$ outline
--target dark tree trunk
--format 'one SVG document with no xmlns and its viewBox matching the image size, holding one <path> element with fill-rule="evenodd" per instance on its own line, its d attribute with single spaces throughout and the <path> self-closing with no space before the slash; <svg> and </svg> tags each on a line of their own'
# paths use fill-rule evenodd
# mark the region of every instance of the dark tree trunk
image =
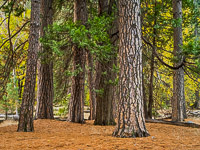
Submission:
<svg viewBox="0 0 200 150">
<path fill-rule="evenodd" d="M 200 84 L 198 84 L 198 86 L 195 92 L 196 99 L 195 104 L 195 108 L 199 109 L 200 107 L 200 98 L 199 94 Z M 198 31 L 199 25 L 197 17 L 195 20 L 195 30 L 194 34 L 197 40 L 198 40 L 199 35 Z M 195 9 L 199 9 L 198 0 L 194 0 L 194 5 Z M 198 81 L 198 78 L 197 79 Z"/>
<path fill-rule="evenodd" d="M 39 53 L 40 53 L 40 55 L 38 63 L 38 76 L 37 95 L 37 103 L 36 114 L 36 118 L 43 119 L 52 119 L 54 118 L 53 113 L 53 63 L 51 59 L 52 54 L 50 48 L 48 47 L 44 47 L 41 45 Z M 47 27 L 53 23 L 53 9 L 52 11 L 53 0 L 41 0 L 41 26 L 40 35 L 41 37 L 45 36 L 45 30 Z"/>
<path fill-rule="evenodd" d="M 196 100 L 194 106 L 194 108 L 199 109 L 200 107 L 200 100 L 199 91 L 199 87 L 195 92 Z"/>
<path fill-rule="evenodd" d="M 7 98 L 5 101 L 5 120 L 9 119 L 8 118 L 8 111 Z"/>
<path fill-rule="evenodd" d="M 95 86 L 94 73 L 93 58 L 90 52 L 91 51 L 87 51 L 87 65 L 89 69 L 88 70 L 88 82 L 89 86 L 90 100 L 90 114 L 89 118 L 90 120 L 94 120 L 96 115 L 96 99 Z"/>
<path fill-rule="evenodd" d="M 185 100 L 184 89 L 184 70 L 182 66 L 180 69 L 176 70 L 174 70 L 173 75 L 173 91 L 172 110 L 172 121 L 183 121 L 186 116 Z M 183 57 L 181 54 L 182 50 L 181 49 L 181 45 L 183 44 L 182 40 L 182 0 L 176 1 L 178 0 L 173 0 L 173 18 L 176 20 L 181 19 L 181 23 L 176 25 L 174 28 L 174 56 L 177 58 L 178 62 L 174 64 L 176 66 L 182 61 Z"/>
<path fill-rule="evenodd" d="M 114 80 L 115 75 L 112 69 L 115 62 L 116 57 L 113 55 L 111 60 L 106 60 L 100 61 L 100 59 L 97 63 L 96 83 L 96 89 L 100 91 L 96 93 L 96 118 L 94 124 L 97 125 L 111 125 L 115 124 L 113 111 L 114 91 L 114 85 L 111 83 L 109 83 L 110 80 Z M 99 0 L 99 15 L 101 15 L 105 14 L 110 15 L 112 10 L 112 7 L 109 6 L 112 4 L 112 1 L 109 2 L 109 0 Z M 114 25 L 113 28 L 115 27 Z M 112 32 L 111 30 L 110 33 Z"/>
<path fill-rule="evenodd" d="M 150 63 L 151 67 L 150 77 L 149 90 L 149 96 L 148 111 L 148 118 L 151 119 L 152 119 L 152 114 L 153 100 L 153 90 L 154 86 L 153 85 L 154 71 L 154 62 L 155 58 L 154 49 L 152 52 L 151 61 L 151 65 Z M 154 38 L 155 40 L 155 37 Z"/>
<path fill-rule="evenodd" d="M 26 74 L 25 83 L 22 101 L 20 112 L 19 122 L 18 127 L 18 132 L 29 132 L 34 131 L 33 120 L 33 110 L 35 99 L 35 88 L 36 80 L 37 60 L 37 54 L 39 46 L 39 40 L 40 20 L 40 0 L 31 0 L 31 22 L 30 27 L 29 46 L 27 59 L 27 63 Z"/>
<path fill-rule="evenodd" d="M 143 101 L 144 115 L 146 120 L 148 117 L 147 103 L 147 100 L 145 90 L 145 85 L 144 81 L 145 83 L 144 78 L 144 73 L 142 76 L 142 80 L 143 94 Z"/>
<path fill-rule="evenodd" d="M 76 72 L 74 71 L 78 72 L 72 79 L 72 90 L 71 97 L 69 105 L 69 118 L 68 116 L 69 121 L 73 122 L 80 123 L 84 122 L 84 95 L 85 75 L 85 69 L 86 57 L 86 53 L 85 49 L 81 48 L 78 48 L 78 46 L 74 46 L 73 49 L 73 71 Z M 80 21 L 81 23 L 81 24 L 85 25 L 87 21 L 87 7 L 86 0 L 75 0 L 74 5 L 74 22 Z"/>
<path fill-rule="evenodd" d="M 112 85 L 112 83 L 107 82 L 111 79 L 112 79 L 113 72 L 108 70 L 113 67 L 113 63 L 114 62 L 110 61 L 106 63 L 104 62 L 102 63 L 98 62 L 97 69 L 98 73 L 97 71 L 98 76 L 96 76 L 97 80 L 98 80 L 96 88 L 100 92 L 97 92 L 96 97 L 97 102 L 96 109 L 96 118 L 94 124 L 97 125 L 111 125 L 115 124 L 113 113 L 113 105 L 114 89 L 114 85 Z M 103 73 L 107 71 L 107 73 L 105 74 Z"/>
<path fill-rule="evenodd" d="M 154 74 L 154 70 L 155 66 L 154 68 L 155 61 L 154 63 L 155 59 L 155 55 L 156 39 L 156 28 L 153 28 L 153 35 L 154 33 L 153 41 L 153 45 L 154 47 L 152 51 L 151 62 L 150 66 L 151 70 L 150 73 L 150 77 L 149 92 L 149 96 L 148 111 L 148 118 L 151 119 L 152 119 L 152 114 L 153 98 L 153 92 L 154 88 L 153 84 Z M 154 5 L 155 11 L 154 9 L 155 13 L 154 11 L 155 14 L 154 19 L 154 27 L 157 23 L 157 14 L 156 10 L 157 12 L 156 7 L 157 7 L 156 4 L 156 0 L 155 1 L 155 7 Z"/>
<path fill-rule="evenodd" d="M 142 48 L 141 34 L 141 30 L 140 7 L 140 0 L 119 0 L 119 36 L 120 40 L 119 47 L 120 69 L 119 86 L 120 86 L 119 109 L 118 120 L 116 128 L 113 135 L 119 137 L 145 137 L 149 135 L 145 125 L 145 122 L 143 106 L 143 100 L 142 77 L 142 53 L 141 46 Z"/>
</svg>

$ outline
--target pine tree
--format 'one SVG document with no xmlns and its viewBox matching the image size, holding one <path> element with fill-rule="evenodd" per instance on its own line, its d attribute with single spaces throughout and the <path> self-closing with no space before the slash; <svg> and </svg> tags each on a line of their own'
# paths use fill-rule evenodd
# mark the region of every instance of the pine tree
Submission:
<svg viewBox="0 0 200 150">
<path fill-rule="evenodd" d="M 143 106 L 143 100 L 142 77 L 142 54 L 141 45 L 142 47 L 141 35 L 140 0 L 131 0 L 133 1 L 125 0 L 119 0 L 119 39 L 120 37 L 119 50 L 120 67 L 119 88 L 120 92 L 119 103 L 118 120 L 116 128 L 113 135 L 119 137 L 145 137 L 149 135 L 145 125 L 144 113 Z"/>
<path fill-rule="evenodd" d="M 39 41 L 40 21 L 40 0 L 31 0 L 31 20 L 30 27 L 29 46 L 28 50 L 27 63 L 26 74 L 25 83 L 22 101 L 20 113 L 18 128 L 18 132 L 29 132 L 34 131 L 33 120 L 33 110 L 35 99 L 35 88 L 36 80 L 37 60 L 37 54 L 39 46 Z"/>
</svg>

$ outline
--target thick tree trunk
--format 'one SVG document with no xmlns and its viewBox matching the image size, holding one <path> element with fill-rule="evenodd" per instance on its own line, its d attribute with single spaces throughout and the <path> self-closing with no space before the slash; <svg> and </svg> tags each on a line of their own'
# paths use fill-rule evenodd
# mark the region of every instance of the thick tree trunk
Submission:
<svg viewBox="0 0 200 150">
<path fill-rule="evenodd" d="M 113 71 L 112 69 L 115 62 L 114 60 L 117 59 L 113 56 L 112 55 L 112 59 L 107 61 L 108 60 L 98 61 L 97 64 L 96 83 L 96 89 L 100 91 L 96 93 L 96 118 L 94 124 L 97 125 L 111 125 L 115 124 L 113 111 L 114 91 L 114 85 L 108 81 L 113 80 L 115 76 Z M 109 8 L 111 9 L 113 8 L 109 5 L 113 2 L 108 0 L 99 0 L 99 15 L 107 14 L 110 15 L 110 12 L 113 10 L 109 10 Z M 106 71 L 106 75 L 105 73 Z"/>
<path fill-rule="evenodd" d="M 113 67 L 113 62 L 111 61 L 107 62 L 98 62 L 97 68 L 98 74 L 98 76 L 96 76 L 97 80 L 98 80 L 96 88 L 100 92 L 97 92 L 96 97 L 97 102 L 96 109 L 96 118 L 94 124 L 97 125 L 111 125 L 115 124 L 114 118 L 113 115 L 113 104 L 114 90 L 114 85 L 111 85 L 113 84 L 108 82 L 111 78 L 112 80 L 113 72 L 108 70 Z M 105 71 L 106 73 L 106 74 L 104 73 Z"/>
<path fill-rule="evenodd" d="M 172 110 L 172 120 L 175 121 L 183 121 L 186 116 L 185 104 L 184 85 L 184 71 L 183 67 L 179 69 L 174 71 L 173 74 L 173 91 Z M 177 1 L 178 0 L 173 0 L 173 18 L 176 20 L 181 19 L 181 23 L 176 25 L 174 28 L 174 56 L 177 58 L 178 62 L 173 65 L 177 66 L 182 60 L 182 56 L 181 55 L 182 49 L 181 51 L 182 39 L 182 2 L 181 0 Z"/>
<path fill-rule="evenodd" d="M 149 135 L 145 125 L 145 122 L 143 106 L 143 100 L 142 77 L 142 53 L 141 46 L 142 48 L 141 33 L 140 4 L 140 0 L 119 0 L 119 35 L 120 41 L 119 45 L 120 71 L 120 79 L 119 85 L 120 83 L 119 111 L 118 120 L 116 128 L 113 135 L 119 137 L 145 137 Z"/>
<path fill-rule="evenodd" d="M 31 21 L 30 28 L 29 45 L 27 61 L 26 75 L 23 96 L 20 113 L 18 128 L 18 132 L 22 131 L 23 132 L 27 132 L 34 131 L 33 120 L 33 110 L 35 99 L 35 88 L 36 80 L 37 60 L 37 54 L 39 46 L 39 40 L 40 20 L 40 0 L 32 0 L 31 3 Z"/>
<path fill-rule="evenodd" d="M 86 53 L 85 49 L 79 48 L 77 47 L 79 46 L 74 46 L 73 49 L 73 69 L 74 73 L 76 70 L 77 74 L 72 78 L 72 90 L 71 97 L 69 105 L 69 113 L 68 120 L 72 122 L 80 123 L 84 122 L 84 95 L 85 75 L 85 69 L 86 57 Z M 75 0 L 74 5 L 74 22 L 80 21 L 82 23 L 81 24 L 85 25 L 87 21 L 87 9 L 86 0 Z"/>
<path fill-rule="evenodd" d="M 38 62 L 38 76 L 37 95 L 37 103 L 36 114 L 36 118 L 43 119 L 52 119 L 54 118 L 53 113 L 53 63 L 51 59 L 52 54 L 48 47 L 43 47 L 41 44 L 40 51 L 40 55 L 41 55 Z M 41 37 L 45 36 L 45 30 L 47 27 L 53 23 L 53 9 L 52 11 L 53 0 L 41 0 L 41 26 L 40 35 Z"/>
<path fill-rule="evenodd" d="M 96 115 L 96 97 L 95 86 L 94 73 L 93 58 L 90 52 L 91 51 L 87 51 L 87 65 L 89 69 L 88 70 L 88 82 L 89 86 L 90 100 L 90 114 L 89 118 L 90 120 L 94 120 Z"/>
</svg>

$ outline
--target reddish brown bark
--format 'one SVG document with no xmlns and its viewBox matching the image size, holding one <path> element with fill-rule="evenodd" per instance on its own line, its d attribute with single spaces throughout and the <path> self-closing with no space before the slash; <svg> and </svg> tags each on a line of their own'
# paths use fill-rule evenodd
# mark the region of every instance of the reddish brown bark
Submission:
<svg viewBox="0 0 200 150">
<path fill-rule="evenodd" d="M 27 63 L 26 74 L 25 83 L 22 101 L 20 113 L 18 128 L 18 132 L 22 131 L 23 132 L 27 132 L 34 131 L 33 120 L 33 110 L 35 99 L 35 88 L 36 80 L 37 60 L 37 54 L 39 46 L 39 39 L 40 19 L 40 0 L 31 0 L 31 18 L 29 42 L 29 47 L 28 52 Z"/>
<path fill-rule="evenodd" d="M 40 55 L 38 63 L 38 78 L 37 97 L 37 103 L 36 114 L 36 118 L 43 119 L 51 119 L 55 118 L 53 116 L 53 63 L 51 59 L 52 54 L 50 48 L 48 47 L 44 47 L 41 45 L 39 53 L 40 53 Z M 45 29 L 50 25 L 53 23 L 53 9 L 52 11 L 53 0 L 41 0 L 41 26 L 40 35 L 41 37 L 45 36 Z"/>
<path fill-rule="evenodd" d="M 86 53 L 85 49 L 81 48 L 78 48 L 78 46 L 74 46 L 73 49 L 73 72 L 76 72 L 72 79 L 72 90 L 71 97 L 69 105 L 69 113 L 68 120 L 72 122 L 80 123 L 84 122 L 84 95 L 85 75 L 85 69 L 86 57 Z M 85 25 L 87 21 L 87 9 L 86 0 L 75 0 L 74 5 L 74 22 L 80 21 L 81 24 Z"/>
<path fill-rule="evenodd" d="M 142 48 L 141 34 L 141 30 L 140 7 L 140 0 L 131 0 L 133 1 L 125 0 L 119 0 L 119 37 L 120 41 L 119 46 L 120 70 L 119 83 L 119 94 L 120 92 L 119 100 L 119 104 L 118 119 L 116 128 L 113 135 L 119 137 L 145 137 L 149 135 L 145 125 L 145 122 L 143 106 L 143 100 L 142 77 L 142 53 L 141 46 Z"/>
</svg>

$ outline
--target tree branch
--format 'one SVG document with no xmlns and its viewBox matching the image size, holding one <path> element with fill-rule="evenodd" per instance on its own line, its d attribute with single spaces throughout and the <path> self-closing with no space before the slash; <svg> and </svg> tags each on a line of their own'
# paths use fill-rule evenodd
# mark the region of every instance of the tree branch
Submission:
<svg viewBox="0 0 200 150">
<path fill-rule="evenodd" d="M 4 23 L 4 20 L 5 22 L 7 18 L 8 17 L 4 18 L 2 22 L 1 21 L 0 26 Z"/>
<path fill-rule="evenodd" d="M 156 50 L 155 51 L 155 47 L 148 41 L 142 36 L 142 40 L 147 44 L 151 46 L 155 53 L 157 59 L 164 65 L 169 68 L 174 70 L 178 70 L 179 68 L 183 67 L 185 62 L 185 58 L 183 58 L 182 63 L 181 61 L 180 65 L 173 67 L 175 66 L 171 66 L 163 61 L 159 56 Z"/>
<path fill-rule="evenodd" d="M 7 0 L 0 6 L 0 9 L 4 7 L 4 5 L 9 1 Z"/>
<path fill-rule="evenodd" d="M 0 49 L 11 39 L 17 35 L 30 21 L 27 21 L 17 32 L 4 42 L 0 47 Z"/>
</svg>

